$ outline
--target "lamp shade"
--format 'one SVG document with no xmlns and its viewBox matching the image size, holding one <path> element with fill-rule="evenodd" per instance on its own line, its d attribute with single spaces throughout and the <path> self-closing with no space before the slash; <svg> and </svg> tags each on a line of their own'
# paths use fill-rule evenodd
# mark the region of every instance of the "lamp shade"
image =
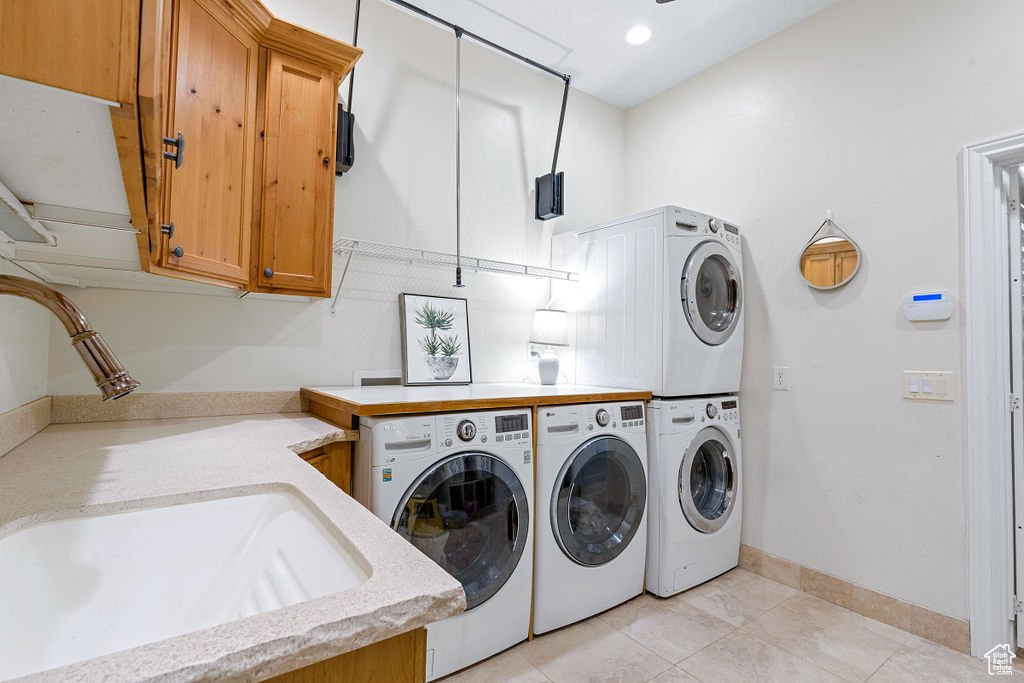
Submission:
<svg viewBox="0 0 1024 683">
<path fill-rule="evenodd" d="M 568 346 L 567 315 L 566 311 L 549 309 L 539 309 L 534 312 L 532 331 L 530 341 L 533 344 L 552 346 Z"/>
</svg>

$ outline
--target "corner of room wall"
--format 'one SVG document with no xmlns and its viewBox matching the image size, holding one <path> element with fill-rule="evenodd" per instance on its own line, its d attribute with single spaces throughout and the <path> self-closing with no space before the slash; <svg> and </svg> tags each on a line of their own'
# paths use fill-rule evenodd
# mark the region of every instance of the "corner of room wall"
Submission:
<svg viewBox="0 0 1024 683">
<path fill-rule="evenodd" d="M 9 296 L 0 296 L 0 414 L 43 397 L 47 394 L 49 319 L 50 314 L 36 303 Z M 32 277 L 26 272 L 0 257 L 0 274 Z"/>
<path fill-rule="evenodd" d="M 744 232 L 746 339 L 741 404 L 744 444 L 744 544 L 804 566 L 961 619 L 967 616 L 965 455 L 962 441 L 964 409 L 960 402 L 927 404 L 903 400 L 900 389 L 903 370 L 949 370 L 961 374 L 962 319 L 916 326 L 903 319 L 899 307 L 907 292 L 928 288 L 959 290 L 959 151 L 966 145 L 1020 131 L 1024 94 L 1004 85 L 1005 68 L 1017 60 L 1016 46 L 1024 6 L 1012 0 L 981 0 L 975 3 L 868 0 L 844 0 L 627 111 L 627 211 L 674 203 L 722 216 L 738 224 Z M 799 278 L 798 254 L 829 208 L 864 250 L 863 267 L 854 281 L 836 292 L 813 292 Z M 790 367 L 790 391 L 772 391 L 770 380 L 773 365 Z M 978 107 L 977 102 L 1000 102 L 1000 107 Z"/>
</svg>

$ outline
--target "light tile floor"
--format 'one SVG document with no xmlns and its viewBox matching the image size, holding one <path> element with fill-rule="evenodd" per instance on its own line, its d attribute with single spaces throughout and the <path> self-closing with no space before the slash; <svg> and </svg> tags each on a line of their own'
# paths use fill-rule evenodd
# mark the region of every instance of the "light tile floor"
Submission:
<svg viewBox="0 0 1024 683">
<path fill-rule="evenodd" d="M 666 600 L 645 595 L 597 616 L 520 645 L 446 679 L 450 683 L 483 682 L 531 683 L 589 681 L 741 683 L 751 681 L 778 683 L 822 682 L 933 683 L 992 680 L 983 662 L 741 569 L 736 569 L 708 583 Z"/>
</svg>

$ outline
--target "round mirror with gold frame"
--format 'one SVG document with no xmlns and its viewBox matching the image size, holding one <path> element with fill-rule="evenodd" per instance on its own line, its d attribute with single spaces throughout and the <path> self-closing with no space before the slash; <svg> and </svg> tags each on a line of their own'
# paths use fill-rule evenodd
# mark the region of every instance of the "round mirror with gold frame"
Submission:
<svg viewBox="0 0 1024 683">
<path fill-rule="evenodd" d="M 838 227 L 829 217 L 807 243 L 800 256 L 800 273 L 810 287 L 821 290 L 829 290 L 839 288 L 851 281 L 859 270 L 862 258 L 858 244 Z"/>
</svg>

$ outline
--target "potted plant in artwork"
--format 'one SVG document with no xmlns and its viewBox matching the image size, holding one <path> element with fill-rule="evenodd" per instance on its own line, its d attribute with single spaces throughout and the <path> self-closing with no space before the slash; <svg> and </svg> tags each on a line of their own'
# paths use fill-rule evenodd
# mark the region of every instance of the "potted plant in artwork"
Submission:
<svg viewBox="0 0 1024 683">
<path fill-rule="evenodd" d="M 454 374 L 458 366 L 461 343 L 457 334 L 441 335 L 437 332 L 451 330 L 454 322 L 454 315 L 450 312 L 434 306 L 427 302 L 416 312 L 415 323 L 429 333 L 417 341 L 425 355 L 425 359 L 434 380 L 442 381 L 450 379 Z"/>
<path fill-rule="evenodd" d="M 472 383 L 471 341 L 468 314 L 468 303 L 467 299 L 407 293 L 399 295 L 399 307 L 400 311 L 403 385 L 409 386 L 458 385 Z"/>
</svg>

